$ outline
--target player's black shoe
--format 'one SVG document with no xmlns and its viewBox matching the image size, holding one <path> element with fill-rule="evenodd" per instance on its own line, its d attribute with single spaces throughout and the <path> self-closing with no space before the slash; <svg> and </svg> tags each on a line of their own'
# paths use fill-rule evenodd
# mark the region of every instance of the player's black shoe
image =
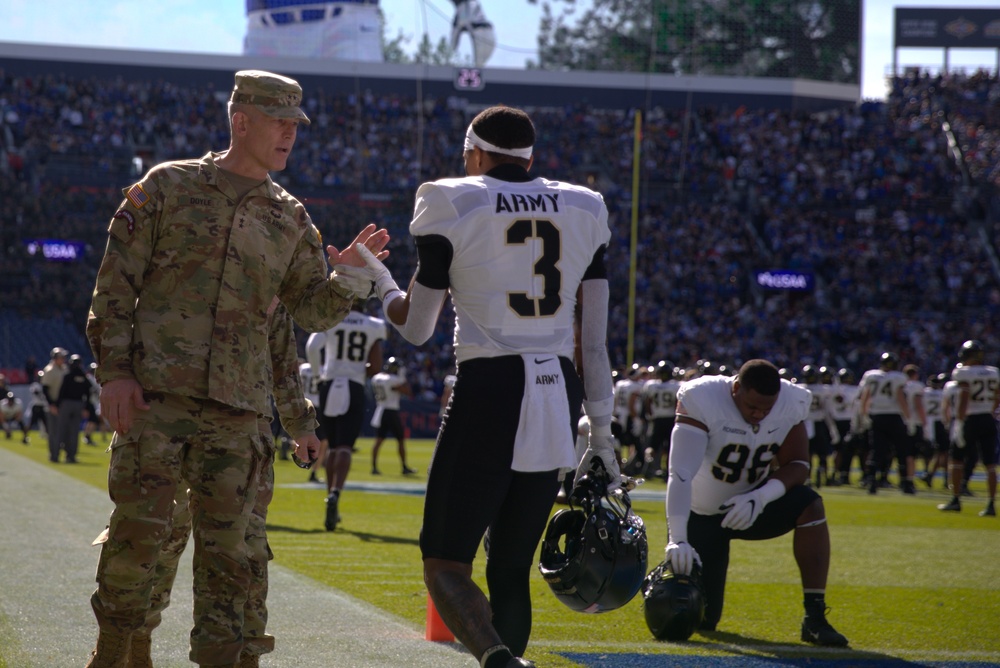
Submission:
<svg viewBox="0 0 1000 668">
<path fill-rule="evenodd" d="M 984 517 L 992 517 L 996 516 L 995 506 L 993 501 L 991 500 L 988 504 L 985 509 L 979 512 L 979 516 Z"/>
<path fill-rule="evenodd" d="M 329 495 L 326 500 L 326 508 L 325 527 L 327 531 L 334 531 L 340 518 L 338 511 L 339 494 L 335 492 Z"/>
<path fill-rule="evenodd" d="M 961 512 L 961 503 L 957 497 L 953 497 L 951 501 L 946 504 L 939 504 L 937 507 L 938 510 L 948 512 Z"/>
<path fill-rule="evenodd" d="M 402 469 L 402 474 L 405 475 L 413 475 L 417 473 L 417 471 L 407 466 L 403 466 Z"/>
<path fill-rule="evenodd" d="M 848 646 L 848 640 L 845 636 L 834 629 L 825 618 L 825 614 L 813 616 L 806 616 L 803 621 L 801 629 L 801 641 L 821 646 L 830 647 L 844 647 Z"/>
</svg>

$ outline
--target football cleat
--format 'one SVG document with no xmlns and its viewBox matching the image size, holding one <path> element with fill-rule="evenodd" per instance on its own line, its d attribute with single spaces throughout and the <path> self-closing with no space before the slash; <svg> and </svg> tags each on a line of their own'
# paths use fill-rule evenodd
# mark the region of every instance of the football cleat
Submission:
<svg viewBox="0 0 1000 668">
<path fill-rule="evenodd" d="M 823 615 L 819 617 L 812 617 L 806 616 L 803 621 L 801 629 L 801 641 L 825 647 L 844 647 L 848 646 L 848 639 L 832 627 Z"/>
<path fill-rule="evenodd" d="M 948 512 L 961 512 L 961 505 L 959 500 L 957 497 L 953 497 L 949 503 L 945 504 L 939 504 L 937 507 L 938 510 Z"/>
<path fill-rule="evenodd" d="M 326 508 L 325 527 L 327 531 L 334 531 L 340 519 L 338 508 L 339 494 L 333 493 L 328 496 L 326 500 Z"/>
<path fill-rule="evenodd" d="M 992 517 L 996 516 L 996 513 L 994 503 L 991 501 L 986 507 L 986 508 L 978 513 L 980 517 Z"/>
</svg>

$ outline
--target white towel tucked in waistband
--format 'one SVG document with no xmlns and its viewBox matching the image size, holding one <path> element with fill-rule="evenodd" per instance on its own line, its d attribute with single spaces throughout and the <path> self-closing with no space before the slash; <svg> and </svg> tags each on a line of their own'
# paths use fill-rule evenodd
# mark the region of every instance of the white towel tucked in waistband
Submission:
<svg viewBox="0 0 1000 668">
<path fill-rule="evenodd" d="M 338 377 L 333 379 L 327 393 L 325 400 L 323 415 L 330 417 L 336 417 L 344 414 L 348 411 L 350 404 L 350 390 L 349 385 L 350 381 L 345 377 Z"/>
<path fill-rule="evenodd" d="M 521 404 L 520 418 L 514 444 L 512 470 L 524 472 L 544 471 L 576 466 L 573 435 L 571 427 L 565 380 L 558 356 L 551 354 L 533 354 L 522 354 L 525 371 L 525 389 Z"/>
<path fill-rule="evenodd" d="M 377 405 L 370 422 L 370 426 L 377 429 L 380 427 L 384 409 L 384 405 Z"/>
</svg>

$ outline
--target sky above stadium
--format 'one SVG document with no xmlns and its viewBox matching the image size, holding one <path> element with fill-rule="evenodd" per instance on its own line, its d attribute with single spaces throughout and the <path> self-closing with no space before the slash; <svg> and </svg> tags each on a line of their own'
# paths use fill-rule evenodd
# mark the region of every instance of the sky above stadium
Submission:
<svg viewBox="0 0 1000 668">
<path fill-rule="evenodd" d="M 3 20 L 0 24 L 0 41 L 241 55 L 246 22 L 245 0 L 159 0 L 155 3 L 129 0 L 4 0 Z M 862 98 L 884 98 L 884 76 L 891 70 L 893 7 L 948 6 L 953 3 L 965 7 L 997 7 L 997 0 L 864 0 L 862 47 Z M 525 0 L 481 0 L 487 17 L 494 23 L 498 44 L 488 67 L 521 68 L 528 59 L 536 58 L 536 39 L 541 9 Z M 401 33 L 409 39 L 403 49 L 412 52 L 426 31 L 433 43 L 448 35 L 454 9 L 450 0 L 381 0 L 380 4 L 387 18 L 387 36 L 392 39 Z M 996 51 L 986 49 L 951 50 L 950 66 L 986 66 L 996 68 Z M 944 55 L 941 49 L 899 49 L 899 65 L 943 66 Z M 584 6 L 589 0 L 578 0 Z"/>
</svg>

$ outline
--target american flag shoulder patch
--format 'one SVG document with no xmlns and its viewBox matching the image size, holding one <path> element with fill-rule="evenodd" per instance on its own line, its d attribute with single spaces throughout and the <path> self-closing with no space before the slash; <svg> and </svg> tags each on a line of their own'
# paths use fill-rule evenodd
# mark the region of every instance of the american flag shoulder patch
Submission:
<svg viewBox="0 0 1000 668">
<path fill-rule="evenodd" d="M 140 184 L 135 184 L 126 192 L 126 197 L 137 209 L 142 207 L 149 201 L 149 197 L 142 188 Z"/>
</svg>

